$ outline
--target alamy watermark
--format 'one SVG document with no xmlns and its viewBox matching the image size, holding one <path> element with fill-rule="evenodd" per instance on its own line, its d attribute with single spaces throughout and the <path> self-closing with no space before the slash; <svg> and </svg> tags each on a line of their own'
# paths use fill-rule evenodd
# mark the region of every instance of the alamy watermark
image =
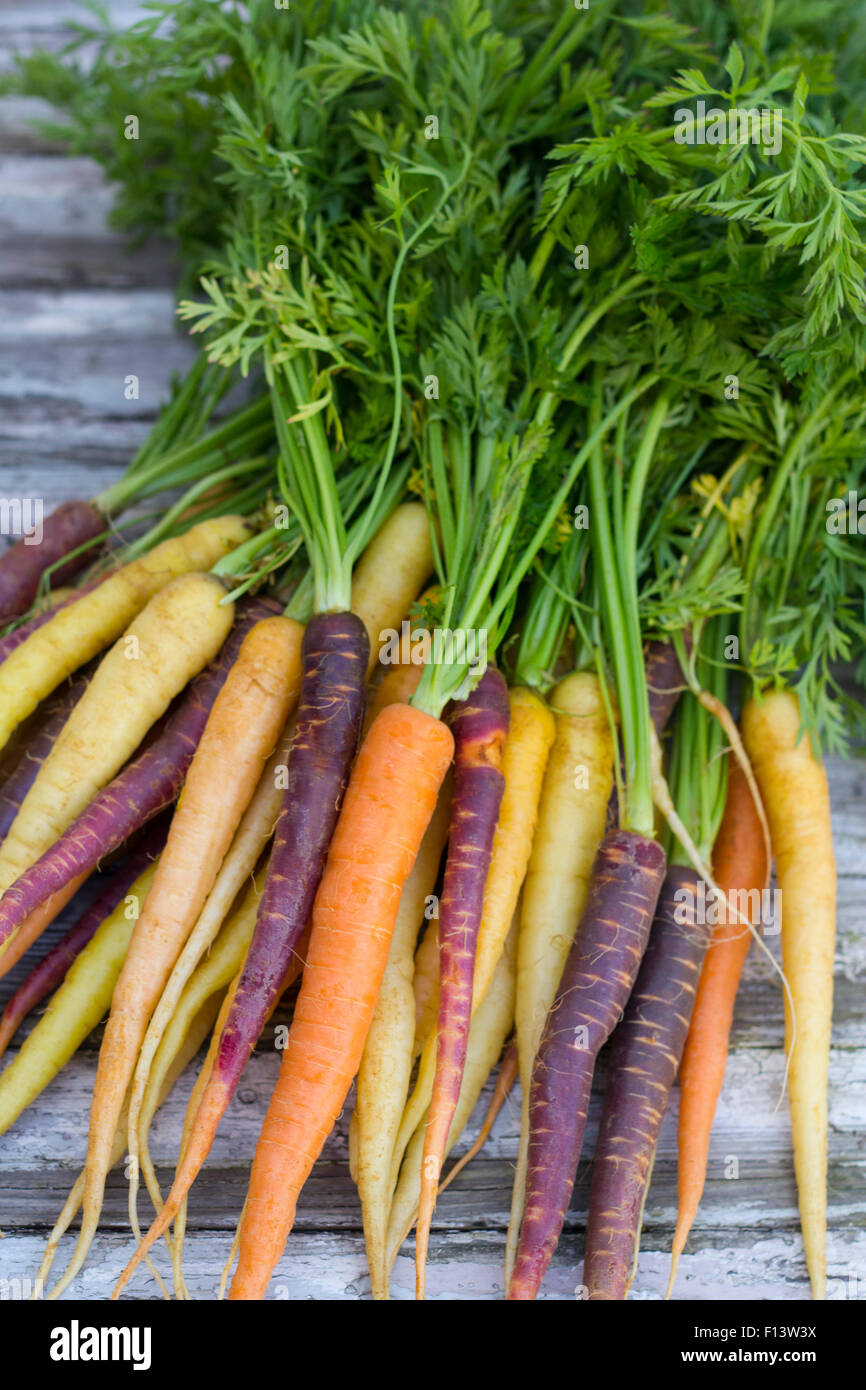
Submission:
<svg viewBox="0 0 866 1390">
<path fill-rule="evenodd" d="M 866 535 L 866 497 L 861 499 L 855 490 L 849 490 L 847 497 L 832 498 L 826 502 L 827 517 L 826 522 L 826 530 L 828 534 L 841 535 Z"/>
<path fill-rule="evenodd" d="M 779 889 L 735 889 L 726 894 L 699 879 L 696 890 L 689 888 L 676 890 L 674 894 L 674 918 L 678 925 L 688 926 L 692 923 L 711 926 L 741 926 L 747 931 L 747 923 L 754 928 L 762 927 L 764 935 L 776 935 L 780 932 L 782 916 L 781 893 Z"/>
<path fill-rule="evenodd" d="M 773 157 L 781 152 L 783 137 L 783 112 L 779 109 L 738 108 L 732 107 L 726 111 L 720 108 L 708 107 L 704 99 L 698 99 L 695 112 L 682 106 L 674 112 L 674 139 L 677 144 L 718 145 L 752 144 L 762 146 L 765 153 Z"/>
<path fill-rule="evenodd" d="M 101 1362 L 130 1362 L 134 1371 L 149 1370 L 152 1363 L 152 1331 L 151 1327 L 101 1326 L 83 1326 L 74 1318 L 69 1326 L 59 1325 L 51 1329 L 49 1354 L 51 1361 L 64 1362 L 92 1361 Z"/>
<path fill-rule="evenodd" d="M 383 664 L 426 665 L 432 662 L 437 665 L 468 665 L 472 670 L 485 667 L 487 660 L 487 630 L 438 627 L 429 630 L 425 628 L 412 628 L 409 620 L 404 618 L 399 632 L 395 629 L 383 629 L 379 635 L 379 659 Z"/>
<path fill-rule="evenodd" d="M 0 535 L 12 537 L 23 537 L 24 545 L 40 545 L 43 538 L 43 526 L 44 504 L 42 498 L 0 498 Z"/>
</svg>

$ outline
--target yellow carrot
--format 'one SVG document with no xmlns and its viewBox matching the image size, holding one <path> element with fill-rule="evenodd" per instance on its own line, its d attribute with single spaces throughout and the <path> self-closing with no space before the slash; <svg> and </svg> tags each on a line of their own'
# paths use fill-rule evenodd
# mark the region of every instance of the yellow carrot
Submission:
<svg viewBox="0 0 866 1390">
<path fill-rule="evenodd" d="M 542 701 L 528 690 L 519 687 L 509 692 L 510 723 L 502 760 L 505 785 L 486 884 L 474 971 L 472 1009 L 477 1009 L 485 995 L 508 934 L 530 858 L 546 763 L 555 733 L 554 718 Z M 432 1032 L 424 1044 L 415 1087 L 406 1107 L 392 1158 L 391 1182 L 396 1183 L 397 1173 L 406 1146 L 428 1107 L 433 1090 L 436 1061 L 436 1038 Z"/>
<path fill-rule="evenodd" d="M 822 1300 L 826 1297 L 827 1113 L 828 1073 L 831 1036 L 836 915 L 836 879 L 828 784 L 823 764 L 814 754 L 808 734 L 802 730 L 799 703 L 792 691 L 778 690 L 748 702 L 743 713 L 743 736 L 767 813 L 780 893 L 783 965 L 793 1004 L 793 1016 L 785 995 L 786 1050 L 790 1051 L 788 1086 L 794 1156 L 802 1230 L 813 1299 Z"/>
<path fill-rule="evenodd" d="M 143 903 L 158 866 L 152 865 L 140 876 L 128 895 L 132 902 L 124 899 L 104 921 L 70 967 L 63 983 L 52 998 L 46 1010 L 0 1077 L 0 1134 L 4 1133 L 32 1101 L 51 1081 L 108 1011 L 113 990 L 123 962 L 136 921 L 136 903 Z"/>
<path fill-rule="evenodd" d="M 186 1020 L 186 1029 L 174 1036 L 174 1050 L 163 1069 L 158 1093 L 154 1098 L 152 1113 L 164 1102 L 179 1077 L 198 1052 L 205 1039 L 209 1036 L 219 1008 L 219 994 L 206 1001 L 193 1017 Z M 41 1297 L 61 1239 L 79 1211 L 84 1196 L 85 1174 L 82 1169 L 49 1236 L 35 1283 Z M 110 1162 L 112 1169 L 126 1153 L 127 1131 L 127 1115 L 124 1107 L 113 1141 Z"/>
<path fill-rule="evenodd" d="M 607 807 L 613 784 L 613 743 L 599 685 L 592 673 L 573 673 L 558 684 L 549 698 L 555 714 L 556 734 L 546 770 L 533 849 L 524 885 L 517 953 L 517 983 L 515 1013 L 523 1104 L 520 1143 L 506 1253 L 506 1278 L 510 1276 L 523 1209 L 529 1130 L 529 1093 L 532 1068 L 544 1023 L 555 995 L 586 896 L 592 865 L 604 832 Z"/>
<path fill-rule="evenodd" d="M 403 889 L 386 968 L 356 1082 L 356 1100 L 350 1132 L 353 1150 L 353 1174 L 361 1200 L 368 1261 L 374 1299 L 387 1298 L 386 1234 L 392 1189 L 389 1181 L 393 1150 L 409 1086 L 413 1059 L 412 1048 L 415 1025 L 414 993 L 412 987 L 415 942 L 427 899 L 433 892 L 448 829 L 450 786 L 446 780 L 412 870 Z"/>
<path fill-rule="evenodd" d="M 413 1045 L 413 1058 L 417 1058 L 422 1051 L 425 1043 L 435 1026 L 439 1000 L 439 970 L 438 929 L 436 917 L 428 913 L 428 920 L 415 954 L 413 989 L 415 1000 L 415 1035 Z"/>
<path fill-rule="evenodd" d="M 247 634 L 236 661 L 216 699 L 190 768 L 153 884 L 136 927 L 116 987 L 101 1049 L 91 1113 L 83 1223 L 71 1264 L 51 1295 L 56 1298 L 81 1266 L 98 1225 L 111 1142 L 149 1020 L 177 958 L 211 890 L 222 861 L 286 719 L 298 671 L 298 625 L 285 617 L 263 619 Z"/>
<path fill-rule="evenodd" d="M 351 609 L 364 623 L 370 641 L 369 673 L 377 664 L 383 630 L 398 631 L 402 620 L 416 599 L 433 568 L 433 555 L 427 511 L 423 503 L 407 502 L 396 508 L 367 547 L 353 573 Z"/>
<path fill-rule="evenodd" d="M 128 1199 L 130 1222 L 136 1241 L 141 1239 L 137 1216 L 137 1180 L 141 1108 L 152 1065 L 164 1033 L 177 1015 L 185 989 L 204 953 L 208 950 L 249 874 L 248 860 L 256 843 L 260 854 L 273 819 L 262 818 L 262 801 L 269 801 L 273 780 L 269 786 L 265 780 L 272 764 L 272 758 L 249 805 L 193 930 L 187 939 L 152 1015 L 139 1054 L 128 1102 L 128 1147 L 131 1173 Z M 259 892 L 253 880 L 235 916 L 242 917 L 247 946 L 252 935 L 259 898 Z M 296 693 L 300 675 L 297 671 L 294 689 L 287 684 L 286 697 Z M 298 667 L 300 649 L 298 640 Z"/>
<path fill-rule="evenodd" d="M 466 1062 L 460 1096 L 448 1138 L 447 1153 L 457 1143 L 499 1058 L 514 1021 L 516 929 L 511 929 L 484 999 L 474 1014 L 470 1027 Z M 389 1272 L 416 1219 L 420 1200 L 425 1124 L 424 1117 L 414 1133 L 408 1146 L 391 1207 L 387 1238 Z"/>
<path fill-rule="evenodd" d="M 125 633 L 105 655 L 37 774 L 0 849 L 0 894 L 39 858 L 121 768 L 174 697 L 217 654 L 233 623 L 233 604 L 222 604 L 227 594 L 220 580 L 208 574 L 193 573 L 181 576 L 163 587 L 133 620 Z M 11 938 L 7 935 L 0 953 Z"/>
<path fill-rule="evenodd" d="M 185 1034 L 207 1003 L 220 997 L 241 968 L 253 932 L 258 896 L 257 887 L 253 882 L 241 900 L 240 906 L 227 918 L 210 951 L 202 960 L 187 982 L 175 1009 L 161 1038 L 148 1074 L 138 1116 L 137 1129 L 141 1170 L 156 1210 L 161 1209 L 162 1197 L 148 1149 L 148 1133 L 163 1087 L 165 1078 Z M 216 1006 L 212 1012 L 210 1033 L 218 1011 Z M 124 1144 L 128 1136 L 124 1129 Z"/>
<path fill-rule="evenodd" d="M 180 537 L 163 542 L 147 554 L 112 573 L 102 583 L 56 613 L 25 640 L 0 665 L 0 749 L 6 744 L 12 732 L 65 678 L 115 640 L 150 599 L 174 577 L 192 571 L 206 571 L 222 556 L 249 538 L 249 526 L 240 516 L 226 516 L 198 524 Z"/>
</svg>

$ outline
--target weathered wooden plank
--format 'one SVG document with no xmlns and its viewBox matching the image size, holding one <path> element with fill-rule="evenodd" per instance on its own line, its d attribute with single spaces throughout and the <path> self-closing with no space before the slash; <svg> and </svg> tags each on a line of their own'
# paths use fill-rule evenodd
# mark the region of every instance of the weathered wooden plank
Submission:
<svg viewBox="0 0 866 1390">
<path fill-rule="evenodd" d="M 720 1101 L 710 1154 L 707 1189 L 697 1225 L 728 1230 L 734 1225 L 773 1229 L 798 1224 L 787 1106 L 778 1107 L 784 1062 L 778 1049 L 734 1052 Z M 86 1152 L 88 1113 L 96 1059 L 78 1057 L 0 1140 L 0 1222 L 6 1230 L 49 1223 Z M 197 1186 L 191 1218 L 196 1225 L 220 1226 L 233 1221 L 243 1200 L 249 1164 L 278 1069 L 279 1057 L 266 1051 L 251 1060 L 238 1095 L 216 1139 L 206 1174 Z M 840 1224 L 866 1224 L 861 1196 L 866 1178 L 866 1058 L 862 1051 L 834 1051 L 831 1061 L 830 1110 L 831 1133 L 829 1210 Z M 499 1118 L 484 1152 L 443 1195 L 438 1212 L 443 1225 L 466 1230 L 507 1225 L 513 1165 L 519 1130 L 519 1093 L 516 1088 Z M 349 1103 L 301 1197 L 298 1220 L 304 1229 L 359 1228 L 361 1211 L 346 1167 Z M 678 1095 L 675 1091 L 661 1134 L 645 1220 L 647 1227 L 671 1228 L 676 1212 L 676 1133 Z M 174 1162 L 183 1115 L 194 1077 L 190 1068 L 157 1116 L 151 1132 L 151 1154 L 167 1178 Z M 569 1228 L 583 1224 L 605 1072 L 602 1065 L 595 1087 Z M 116 1176 L 105 1219 L 109 1225 L 126 1222 L 122 1177 Z M 468 1145 L 478 1131 L 486 1104 L 483 1096 L 461 1143 Z"/>
<path fill-rule="evenodd" d="M 64 142 L 49 140 L 38 128 L 43 123 L 66 123 L 63 113 L 39 98 L 22 96 L 2 95 L 0 99 L 0 147 L 5 155 L 34 155 L 62 153 L 66 147 Z"/>
<path fill-rule="evenodd" d="M 108 287 L 121 289 L 132 286 L 161 286 L 172 283 L 170 263 L 162 244 L 156 243 L 130 249 L 120 236 L 99 240 L 62 234 L 37 237 L 20 232 L 3 236 L 3 255 L 0 264 L 0 287 L 19 285 L 25 277 L 31 286 Z"/>
<path fill-rule="evenodd" d="M 0 185 L 4 192 L 0 208 L 0 237 L 4 246 L 0 264 L 0 288 L 51 286 L 63 291 L 88 286 L 111 288 L 172 286 L 177 272 L 168 243 L 155 241 L 143 247 L 131 247 L 126 237 L 105 230 L 113 195 L 99 167 L 88 159 L 57 156 L 34 157 L 12 154 L 0 160 Z M 0 117 L 0 145 L 6 142 Z"/>
<path fill-rule="evenodd" d="M 0 292 L 0 343 L 19 345 L 42 340 L 78 340 L 91 338 L 112 344 L 116 354 L 118 345 L 122 343 L 124 352 L 134 356 L 139 337 L 154 337 L 165 333 L 175 321 L 175 301 L 169 289 L 139 289 L 125 292 L 106 290 L 45 292 L 31 289 L 19 289 Z"/>
<path fill-rule="evenodd" d="M 75 449 L 77 461 L 86 462 L 81 453 L 88 446 L 81 437 L 80 427 L 89 416 L 92 422 L 84 437 L 96 447 L 117 451 L 110 435 L 115 423 L 149 423 L 166 398 L 173 375 L 190 367 L 194 352 L 187 339 L 171 332 L 170 322 L 165 324 L 162 332 L 143 333 L 133 342 L 94 337 L 64 344 L 63 349 L 46 340 L 29 340 L 17 345 L 0 341 L 0 404 L 3 414 L 0 441 L 3 460 L 14 466 L 33 466 L 33 452 L 45 451 L 47 440 L 52 441 L 55 459 Z M 138 398 L 126 399 L 127 376 L 138 377 Z"/>
<path fill-rule="evenodd" d="M 62 233 L 90 239 L 97 247 L 111 238 L 106 231 L 106 223 L 114 196 L 99 167 L 91 159 L 61 155 L 25 156 L 7 153 L 0 161 L 0 185 L 3 189 L 3 199 L 0 208 L 0 226 L 5 236 L 31 234 L 42 237 L 62 229 Z"/>
<path fill-rule="evenodd" d="M 93 17 L 75 0 L 15 0 L 0 7 L 0 71 L 8 71 L 13 67 L 16 56 L 39 48 L 58 53 L 70 39 L 69 25 L 78 22 L 93 27 Z M 146 15 L 146 8 L 133 0 L 109 0 L 105 6 L 115 26 L 126 27 Z M 86 66 L 88 54 L 84 49 L 81 62 Z"/>
<path fill-rule="evenodd" d="M 796 1233 L 762 1233 L 743 1229 L 736 1242 L 719 1233 L 703 1233 L 681 1260 L 676 1297 L 692 1301 L 809 1300 L 802 1256 L 802 1245 Z M 371 1298 L 362 1237 L 356 1235 L 294 1232 L 268 1289 L 268 1301 L 299 1300 L 354 1301 Z M 502 1234 L 434 1231 L 430 1242 L 427 1300 L 498 1300 L 502 1298 Z M 846 1229 L 833 1231 L 828 1242 L 828 1298 L 837 1301 L 866 1299 L 866 1231 Z M 130 1240 L 117 1232 L 99 1233 L 87 1264 L 63 1299 L 97 1300 L 106 1297 L 132 1249 Z M 227 1232 L 191 1232 L 185 1245 L 184 1268 L 188 1290 L 194 1299 L 214 1299 L 232 1236 Z M 28 1297 L 41 1258 L 43 1238 L 36 1234 L 9 1235 L 3 1244 L 6 1286 L 0 1285 L 0 1298 Z M 570 1301 L 580 1296 L 581 1238 L 565 1234 L 544 1283 L 540 1301 Z M 666 1244 L 649 1235 L 643 1247 L 631 1299 L 661 1300 L 670 1270 Z M 414 1300 L 414 1269 L 410 1244 L 393 1270 L 391 1297 L 403 1301 Z M 124 1299 L 149 1301 L 161 1297 L 152 1274 L 142 1268 Z M 163 1247 L 153 1257 L 171 1288 L 170 1268 Z M 57 1270 L 72 1250 L 72 1238 L 66 1237 L 60 1248 Z"/>
</svg>

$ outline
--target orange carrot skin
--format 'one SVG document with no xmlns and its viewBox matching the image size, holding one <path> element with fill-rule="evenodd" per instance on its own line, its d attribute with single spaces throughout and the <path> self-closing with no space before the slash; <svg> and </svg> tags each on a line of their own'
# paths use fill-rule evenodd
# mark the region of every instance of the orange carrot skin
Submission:
<svg viewBox="0 0 866 1390">
<path fill-rule="evenodd" d="M 339 1114 L 360 1062 L 386 962 L 402 889 L 417 854 L 452 757 L 454 741 L 446 725 L 410 705 L 394 704 L 382 710 L 364 741 L 354 767 L 313 910 L 313 925 L 305 969 L 280 1073 L 257 1146 L 241 1229 L 239 1263 L 228 1295 L 233 1301 L 262 1299 L 292 1226 L 298 1195 Z"/>
<path fill-rule="evenodd" d="M 643 1204 L 661 1124 L 684 1046 L 701 965 L 709 943 L 710 927 L 695 920 L 699 878 L 691 867 L 671 866 L 665 877 L 649 939 L 635 985 L 613 1038 L 589 1201 L 584 1277 L 590 1300 L 623 1300 L 626 1296 L 639 1233 Z"/>
<path fill-rule="evenodd" d="M 426 1254 L 426 1240 L 449 1130 L 458 1102 L 464 1070 L 472 1008 L 475 957 L 493 841 L 506 782 L 500 764 L 509 726 L 510 710 L 506 682 L 496 669 L 489 666 L 469 699 L 453 704 L 447 715 L 455 743 L 454 776 L 447 855 L 439 911 L 440 992 L 437 1023 L 437 1052 L 434 1086 L 425 1138 L 417 1258 L 421 1268 Z M 418 1290 L 423 1293 L 423 1275 Z"/>
<path fill-rule="evenodd" d="M 698 984 L 693 1012 L 680 1069 L 680 1104 L 678 1134 L 678 1186 L 679 1204 L 677 1237 L 683 1243 L 696 1214 L 705 1182 L 712 1124 L 726 1069 L 729 1040 L 740 977 L 752 940 L 751 933 L 739 922 L 716 924 Z M 713 874 L 718 887 L 726 893 L 765 889 L 770 869 L 761 824 L 745 777 L 735 757 L 730 756 L 725 808 L 713 851 Z"/>
<path fill-rule="evenodd" d="M 572 1191 L 582 1147 L 594 1067 L 601 1047 L 613 1031 L 632 990 L 645 948 L 665 872 L 665 855 L 659 843 L 627 830 L 606 833 L 594 864 L 585 906 L 554 1003 L 549 1013 L 532 1073 L 530 1096 L 531 1127 L 525 1207 L 516 1260 L 507 1296 L 510 1301 L 534 1299 L 558 1242 Z"/>
</svg>

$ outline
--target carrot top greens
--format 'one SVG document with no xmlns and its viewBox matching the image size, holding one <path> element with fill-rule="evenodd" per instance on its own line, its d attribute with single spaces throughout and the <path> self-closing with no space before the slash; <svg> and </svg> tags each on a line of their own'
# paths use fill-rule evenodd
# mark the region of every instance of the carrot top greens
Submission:
<svg viewBox="0 0 866 1390">
<path fill-rule="evenodd" d="M 851 536 L 824 529 L 822 510 L 862 479 L 859 417 L 850 388 L 865 360 L 863 39 L 849 6 L 830 0 L 818 7 L 727 7 L 691 0 L 673 15 L 631 1 L 549 16 L 515 0 L 460 0 L 432 18 L 424 4 L 300 0 L 284 13 L 265 0 L 241 4 L 179 0 L 117 33 L 97 8 L 62 54 L 26 56 L 5 85 L 49 98 L 69 115 L 58 137 L 103 161 L 116 187 L 118 224 L 177 236 L 185 285 L 201 282 L 208 302 L 182 309 L 208 336 L 211 368 L 198 361 L 184 392 L 205 406 L 225 367 L 267 371 L 274 417 L 239 415 L 238 473 L 217 475 L 250 509 L 258 503 L 259 429 L 280 433 L 279 494 L 292 511 L 292 534 L 269 532 L 237 559 L 241 585 L 259 582 L 304 540 L 314 573 L 315 606 L 344 605 L 350 566 L 381 512 L 395 460 L 410 460 L 437 521 L 438 622 L 484 629 L 495 651 L 525 578 L 591 457 L 597 494 L 609 486 L 609 534 L 595 539 L 581 641 L 638 635 L 639 628 L 676 634 L 740 605 L 741 660 L 761 686 L 798 672 L 804 720 L 836 748 L 852 709 L 833 669 L 862 645 L 864 570 Z M 163 453 L 194 503 L 211 456 L 198 434 L 205 415 L 191 410 L 189 430 L 136 461 L 127 486 L 157 486 Z M 713 107 L 767 111 L 769 141 L 704 139 Z M 637 670 L 622 669 L 630 765 L 646 742 Z M 468 665 L 427 670 L 416 698 L 433 708 L 465 686 Z M 698 529 L 688 486 L 711 490 L 745 448 L 755 452 Z M 664 432 L 655 435 L 642 400 L 670 402 Z M 338 481 L 361 464 L 376 476 L 371 490 Z M 528 673 L 537 682 L 559 638 L 553 636 Z M 124 117 L 138 112 L 138 140 L 126 139 Z M 343 509 L 353 498 L 356 509 L 351 539 Z M 636 792 L 641 819 L 647 816 L 646 787 Z M 605 373 L 600 411 L 596 367 Z"/>
</svg>

